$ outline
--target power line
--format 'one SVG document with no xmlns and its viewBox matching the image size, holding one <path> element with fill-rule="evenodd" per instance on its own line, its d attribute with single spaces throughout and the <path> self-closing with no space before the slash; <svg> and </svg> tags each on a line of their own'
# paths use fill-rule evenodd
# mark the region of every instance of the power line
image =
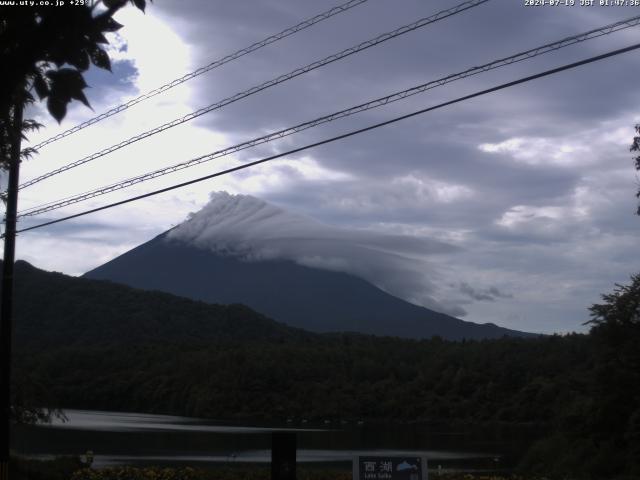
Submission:
<svg viewBox="0 0 640 480">
<path fill-rule="evenodd" d="M 264 47 L 314 25 L 318 23 L 368 1 L 369 0 L 349 0 L 349 1 L 317 15 L 242 49 L 218 59 L 198 69 L 120 105 L 54 136 L 32 147 L 37 150 L 49 144 L 68 136 L 125 110 L 141 102 L 153 97 L 187 81 Z"/>
<path fill-rule="evenodd" d="M 294 134 L 313 127 L 368 110 L 386 105 L 449 83 L 481 73 L 522 61 L 591 39 L 640 24 L 640 15 L 566 38 L 479 66 L 470 68 L 459 73 L 452 74 L 433 81 L 330 114 L 220 150 L 173 165 L 79 194 L 32 207 L 19 213 L 19 217 L 32 216 L 54 210 L 128 187 L 155 178 L 178 171 L 258 145 Z"/>
<path fill-rule="evenodd" d="M 191 180 L 106 205 L 61 218 L 18 230 L 16 234 L 40 228 L 125 204 L 193 184 L 241 170 L 279 158 L 350 137 L 413 117 L 422 114 L 481 96 L 524 83 L 608 58 L 640 48 L 640 42 L 633 45 L 552 69 L 533 75 L 525 77 L 461 97 L 382 122 L 336 136 L 255 161 L 244 164 Z"/>
<path fill-rule="evenodd" d="M 468 0 L 454 7 L 439 12 L 435 14 L 381 35 L 302 67 L 224 99 L 220 101 L 159 126 L 151 130 L 142 133 L 90 155 L 28 181 L 20 185 L 21 190 L 43 180 L 111 153 L 131 144 L 191 120 L 274 86 L 306 73 L 379 44 L 404 34 L 475 7 L 491 0 Z"/>
</svg>

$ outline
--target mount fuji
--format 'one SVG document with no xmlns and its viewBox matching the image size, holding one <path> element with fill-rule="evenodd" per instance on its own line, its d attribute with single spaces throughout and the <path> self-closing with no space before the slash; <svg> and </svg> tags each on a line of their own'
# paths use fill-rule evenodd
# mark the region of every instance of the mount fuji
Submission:
<svg viewBox="0 0 640 480">
<path fill-rule="evenodd" d="M 314 332 L 349 332 L 409 338 L 429 338 L 435 335 L 451 340 L 495 338 L 505 336 L 530 336 L 534 334 L 506 329 L 491 323 L 479 324 L 455 318 L 456 308 L 436 300 L 438 284 L 428 277 L 428 256 L 452 252 L 456 247 L 434 240 L 332 227 L 303 216 L 292 213 L 253 197 L 220 192 L 212 194 L 208 204 L 181 224 L 85 274 L 86 278 L 108 280 L 147 290 L 157 290 L 192 299 L 219 304 L 243 304 L 280 322 Z"/>
</svg>

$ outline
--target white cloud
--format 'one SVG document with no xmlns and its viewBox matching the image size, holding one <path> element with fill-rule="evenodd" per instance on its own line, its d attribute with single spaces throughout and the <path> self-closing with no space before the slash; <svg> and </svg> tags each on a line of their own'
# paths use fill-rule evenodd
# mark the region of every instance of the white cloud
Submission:
<svg viewBox="0 0 640 480">
<path fill-rule="evenodd" d="M 590 150 L 589 144 L 565 138 L 556 139 L 529 137 L 517 137 L 508 139 L 498 143 L 483 143 L 478 146 L 479 150 L 488 153 L 507 154 L 517 161 L 529 165 L 546 165 L 562 167 L 576 166 L 593 160 L 589 154 Z"/>
<path fill-rule="evenodd" d="M 517 205 L 508 209 L 496 222 L 497 225 L 510 229 L 516 229 L 521 228 L 526 224 L 536 223 L 536 228 L 540 228 L 543 225 L 560 225 L 569 220 L 578 221 L 586 216 L 586 211 L 582 209 L 574 207 L 542 206 L 544 207 L 521 205 Z"/>
<path fill-rule="evenodd" d="M 226 189 L 235 192 L 241 192 L 261 196 L 276 191 L 300 188 L 307 185 L 352 181 L 356 180 L 353 176 L 347 173 L 327 168 L 320 164 L 312 156 L 305 156 L 300 158 L 292 159 L 285 158 L 274 160 L 266 164 L 256 166 L 238 173 L 225 179 Z M 235 166 L 250 162 L 252 158 L 242 162 L 235 162 Z"/>
<path fill-rule="evenodd" d="M 397 186 L 402 190 L 411 192 L 418 198 L 424 201 L 429 201 L 439 203 L 450 203 L 461 200 L 467 199 L 473 196 L 473 190 L 466 186 L 454 184 L 436 180 L 423 176 L 416 175 L 415 172 L 407 175 L 392 179 L 392 185 Z"/>
</svg>

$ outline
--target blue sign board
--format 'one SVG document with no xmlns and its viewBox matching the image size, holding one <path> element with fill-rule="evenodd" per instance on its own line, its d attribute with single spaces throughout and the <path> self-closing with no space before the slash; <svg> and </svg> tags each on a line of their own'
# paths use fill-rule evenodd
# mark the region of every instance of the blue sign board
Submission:
<svg viewBox="0 0 640 480">
<path fill-rule="evenodd" d="M 428 476 L 427 471 L 427 462 L 424 457 L 368 456 L 355 456 L 353 463 L 353 480 L 427 480 Z"/>
</svg>

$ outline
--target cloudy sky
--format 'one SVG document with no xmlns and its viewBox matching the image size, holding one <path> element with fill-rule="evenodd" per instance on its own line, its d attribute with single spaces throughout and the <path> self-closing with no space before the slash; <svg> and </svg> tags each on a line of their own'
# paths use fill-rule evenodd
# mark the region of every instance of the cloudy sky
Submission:
<svg viewBox="0 0 640 480">
<path fill-rule="evenodd" d="M 211 191 L 249 195 L 342 232 L 338 237 L 384 239 L 386 250 L 414 260 L 407 270 L 411 288 L 395 293 L 476 322 L 492 322 L 511 328 L 543 332 L 583 331 L 589 305 L 640 269 L 637 253 L 640 219 L 635 216 L 637 180 L 629 150 L 635 123 L 640 122 L 639 52 L 633 52 L 439 110 L 377 130 L 256 167 L 124 206 L 20 235 L 17 255 L 44 269 L 80 274 L 167 230 L 207 204 Z M 264 134 L 559 39 L 640 14 L 640 8 L 584 6 L 529 7 L 519 0 L 492 0 L 487 3 L 296 78 L 20 192 L 20 209 L 48 202 L 220 149 Z M 201 66 L 339 4 L 339 0 L 266 0 L 246 2 L 155 0 L 145 15 L 130 7 L 117 17 L 125 26 L 112 40 L 113 73 L 90 70 L 88 96 L 95 111 L 76 104 L 59 127 L 37 107 L 31 113 L 47 126 L 30 140 L 37 142 Z M 343 49 L 460 3 L 452 0 L 371 0 L 353 9 L 188 82 L 110 119 L 43 148 L 39 156 L 23 164 L 21 178 L 26 180 Z M 300 133 L 294 136 L 22 222 L 27 226 L 132 196 L 359 128 L 534 73 L 640 41 L 640 26 L 444 86 L 406 100 Z M 405 251 L 410 242 L 443 248 Z M 423 283 L 429 302 L 416 293 L 418 280 Z"/>
</svg>

